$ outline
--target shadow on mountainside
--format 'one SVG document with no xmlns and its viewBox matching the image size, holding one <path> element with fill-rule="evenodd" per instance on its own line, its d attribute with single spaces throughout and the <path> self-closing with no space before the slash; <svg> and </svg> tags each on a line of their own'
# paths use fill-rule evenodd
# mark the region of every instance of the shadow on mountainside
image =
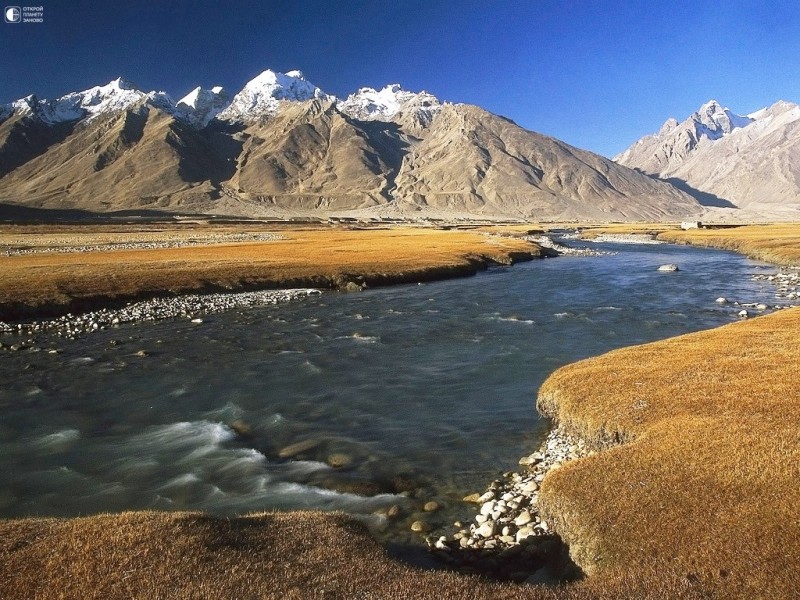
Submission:
<svg viewBox="0 0 800 600">
<path fill-rule="evenodd" d="M 734 203 L 710 193 L 701 191 L 691 186 L 686 181 L 674 177 L 662 179 L 684 192 L 695 198 L 701 205 L 706 207 L 729 208 L 738 208 Z"/>
<path fill-rule="evenodd" d="M 177 214 L 154 210 L 129 210 L 101 213 L 78 209 L 53 209 L 37 208 L 0 202 L 0 222 L 18 223 L 23 224 L 28 223 L 32 224 L 90 222 L 95 223 L 117 223 L 121 221 L 139 221 L 143 220 L 164 221 L 174 221 Z M 197 215 L 197 217 L 207 219 L 207 215 Z M 190 215 L 178 215 L 186 217 Z"/>
</svg>

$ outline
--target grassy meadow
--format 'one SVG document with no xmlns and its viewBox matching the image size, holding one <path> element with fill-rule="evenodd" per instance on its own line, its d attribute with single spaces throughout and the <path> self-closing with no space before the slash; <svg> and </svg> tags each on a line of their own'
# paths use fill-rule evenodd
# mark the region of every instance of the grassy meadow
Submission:
<svg viewBox="0 0 800 600">
<path fill-rule="evenodd" d="M 90 231 L 42 231 L 41 227 L 17 228 L 0 232 L 0 248 L 80 247 L 134 241 L 177 243 L 188 240 L 200 240 L 200 245 L 167 248 L 0 255 L 0 318 L 48 313 L 59 314 L 112 301 L 181 293 L 299 287 L 340 288 L 351 282 L 372 286 L 392 283 L 422 281 L 472 274 L 490 264 L 506 264 L 540 255 L 540 247 L 520 239 L 488 235 L 481 232 L 416 228 L 370 229 L 361 230 L 321 227 L 271 229 L 285 238 L 261 242 L 215 243 L 213 236 L 229 230 L 176 229 L 113 231 L 90 227 Z"/>
</svg>

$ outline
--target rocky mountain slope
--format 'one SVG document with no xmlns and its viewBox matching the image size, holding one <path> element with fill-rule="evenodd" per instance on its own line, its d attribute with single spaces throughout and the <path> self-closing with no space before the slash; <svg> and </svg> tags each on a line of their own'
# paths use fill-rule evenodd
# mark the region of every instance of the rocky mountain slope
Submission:
<svg viewBox="0 0 800 600">
<path fill-rule="evenodd" d="M 800 214 L 800 106 L 791 102 L 780 101 L 769 107 L 745 116 L 736 115 L 712 99 L 680 124 L 674 119 L 669 119 L 656 134 L 644 137 L 613 159 L 618 163 L 672 182 L 686 190 L 696 190 L 695 195 L 710 206 L 740 208 L 747 213 L 798 218 Z"/>
<path fill-rule="evenodd" d="M 670 185 L 554 139 L 525 130 L 509 120 L 469 105 L 443 103 L 427 92 L 413 93 L 392 84 L 381 90 L 363 88 L 342 101 L 322 91 L 296 70 L 283 74 L 265 70 L 230 99 L 222 88 L 196 88 L 176 103 L 165 92 L 142 92 L 124 79 L 52 100 L 39 100 L 34 95 L 0 107 L 0 202 L 41 208 L 80 209 L 97 212 L 150 209 L 249 216 L 353 214 L 379 216 L 496 216 L 547 219 L 644 219 L 677 218 L 700 213 L 701 207 L 694 199 Z"/>
</svg>

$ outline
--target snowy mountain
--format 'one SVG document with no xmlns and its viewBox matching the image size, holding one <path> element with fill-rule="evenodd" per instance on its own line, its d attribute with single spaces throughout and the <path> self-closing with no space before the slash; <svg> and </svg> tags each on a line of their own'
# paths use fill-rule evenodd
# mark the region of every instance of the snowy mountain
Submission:
<svg viewBox="0 0 800 600">
<path fill-rule="evenodd" d="M 176 103 L 165 92 L 143 92 L 123 79 L 48 101 L 31 96 L 0 107 L 0 202 L 41 208 L 78 209 L 94 212 L 141 209 L 246 216 L 315 216 L 363 211 L 371 215 L 501 216 L 518 218 L 671 219 L 697 214 L 702 210 L 695 200 L 672 186 L 566 144 L 519 127 L 512 122 L 470 105 L 442 103 L 430 93 L 405 91 L 397 84 L 380 89 L 362 88 L 342 101 L 324 92 L 295 70 L 284 74 L 266 70 L 247 83 L 229 102 L 223 88 L 195 88 Z"/>
<path fill-rule="evenodd" d="M 235 96 L 228 107 L 216 116 L 221 120 L 244 121 L 256 119 L 266 116 L 274 116 L 278 112 L 280 101 L 305 101 L 313 99 L 335 100 L 333 98 L 306 80 L 302 72 L 298 70 L 290 71 L 285 74 L 275 72 L 271 70 L 266 70 L 246 84 L 244 88 Z"/>
<path fill-rule="evenodd" d="M 711 206 L 736 207 L 761 212 L 766 218 L 778 211 L 796 212 L 800 207 L 800 106 L 791 102 L 780 101 L 771 106 L 744 116 L 738 115 L 712 100 L 680 123 L 670 118 L 656 134 L 644 137 L 613 159 L 618 163 L 670 181 L 688 191 L 696 190 L 696 195 Z"/>
<path fill-rule="evenodd" d="M 653 174 L 659 174 L 678 166 L 698 145 L 719 139 L 737 129 L 748 126 L 754 119 L 738 115 L 723 107 L 715 100 L 710 100 L 680 124 L 675 118 L 668 119 L 657 133 L 643 138 L 622 153 L 612 158 L 615 162 Z"/>
<path fill-rule="evenodd" d="M 389 120 L 402 111 L 410 109 L 426 110 L 430 118 L 442 108 L 439 100 L 434 96 L 426 92 L 415 93 L 403 90 L 399 84 L 391 84 L 380 90 L 366 87 L 360 89 L 345 100 L 339 103 L 339 109 L 355 118 L 364 119 Z"/>
<path fill-rule="evenodd" d="M 92 119 L 104 114 L 111 114 L 125 110 L 140 102 L 147 102 L 199 129 L 205 128 L 211 120 L 247 122 L 278 115 L 282 101 L 301 102 L 317 99 L 338 103 L 338 109 L 354 118 L 365 120 L 390 120 L 401 114 L 411 115 L 422 126 L 428 126 L 442 106 L 436 97 L 426 92 L 416 93 L 404 90 L 397 84 L 387 86 L 381 90 L 365 87 L 342 101 L 326 93 L 306 79 L 301 71 L 296 70 L 283 73 L 266 70 L 249 82 L 231 99 L 219 85 L 208 90 L 198 86 L 175 103 L 166 93 L 153 91 L 145 93 L 123 78 L 79 92 L 73 92 L 54 100 L 40 100 L 34 95 L 0 106 L 0 121 L 14 114 L 31 116 L 49 124 Z"/>
<path fill-rule="evenodd" d="M 177 102 L 175 114 L 179 117 L 198 128 L 203 128 L 224 109 L 229 105 L 229 99 L 227 94 L 221 86 L 216 86 L 208 90 L 198 86 Z"/>
<path fill-rule="evenodd" d="M 91 120 L 103 114 L 121 111 L 147 98 L 151 99 L 154 103 L 168 106 L 173 102 L 164 92 L 152 92 L 148 95 L 140 91 L 132 84 L 120 77 L 103 86 L 96 86 L 81 92 L 72 92 L 52 101 L 40 100 L 32 95 L 3 106 L 1 114 L 9 115 L 14 113 L 27 114 L 37 117 L 46 123 L 52 124 L 83 119 Z"/>
</svg>

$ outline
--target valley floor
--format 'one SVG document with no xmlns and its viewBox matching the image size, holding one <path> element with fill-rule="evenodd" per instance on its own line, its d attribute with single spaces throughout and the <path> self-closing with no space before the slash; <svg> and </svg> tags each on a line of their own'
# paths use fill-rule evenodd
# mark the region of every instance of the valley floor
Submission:
<svg viewBox="0 0 800 600">
<path fill-rule="evenodd" d="M 790 309 L 712 330 L 616 351 L 559 369 L 540 388 L 538 408 L 597 452 L 564 464 L 543 480 L 538 503 L 547 520 L 571 546 L 571 555 L 589 576 L 568 586 L 554 587 L 494 583 L 449 572 L 423 571 L 393 561 L 357 522 L 336 513 L 263 514 L 223 521 L 194 513 L 127 513 L 74 519 L 0 520 L 0 592 L 4 598 L 794 598 L 800 579 L 800 309 Z M 306 246 L 312 254 L 299 268 L 308 275 L 319 262 L 328 281 L 358 272 L 352 265 L 373 265 L 359 274 L 378 277 L 388 269 L 374 264 L 380 235 L 389 240 L 397 273 L 420 269 L 419 248 L 431 259 L 426 268 L 474 263 L 474 256 L 504 263 L 518 252 L 530 256 L 532 245 L 508 238 L 486 238 L 481 232 L 283 232 L 300 245 L 364 234 L 358 251 L 339 246 Z M 664 239 L 733 249 L 786 265 L 800 262 L 800 225 L 662 233 Z M 5 295 L 37 293 L 27 277 L 49 283 L 51 296 L 41 295 L 39 303 L 53 302 L 53 290 L 64 294 L 64 280 L 45 273 L 62 268 L 89 281 L 86 264 L 58 261 L 69 254 L 11 256 L 1 258 L 0 287 Z M 197 280 L 197 260 L 240 282 L 242 273 L 229 270 L 273 252 L 279 240 L 223 247 L 227 262 L 214 262 L 214 252 L 194 248 L 152 250 L 155 265 L 180 265 Z M 118 250 L 128 268 L 144 250 Z M 331 264 L 339 253 L 351 266 L 337 270 Z M 15 292 L 4 267 L 13 268 L 20 288 Z M 114 269 L 103 276 L 125 277 L 115 258 Z M 106 257 L 91 268 L 110 269 Z"/>
<path fill-rule="evenodd" d="M 299 287 L 356 290 L 366 286 L 425 281 L 470 275 L 492 264 L 508 264 L 545 255 L 547 251 L 528 241 L 477 231 L 407 227 L 360 229 L 320 226 L 93 226 L 70 228 L 59 226 L 8 226 L 0 230 L 0 320 L 59 315 L 155 297 L 191 293 L 226 292 Z"/>
</svg>

